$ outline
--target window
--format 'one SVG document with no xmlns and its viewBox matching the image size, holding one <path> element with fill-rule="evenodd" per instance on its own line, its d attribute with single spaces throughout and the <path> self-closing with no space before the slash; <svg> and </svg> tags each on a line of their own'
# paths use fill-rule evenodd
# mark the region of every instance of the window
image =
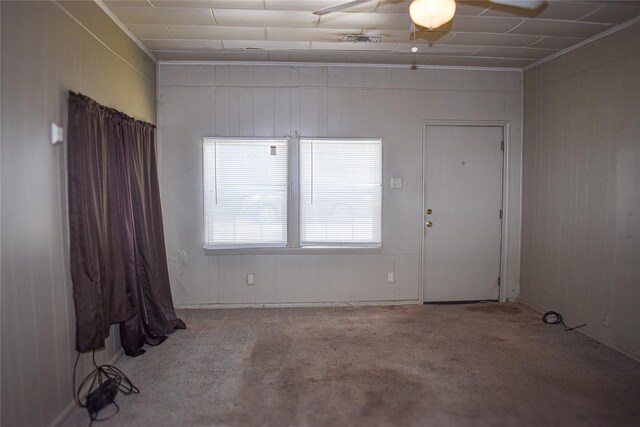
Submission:
<svg viewBox="0 0 640 427">
<path fill-rule="evenodd" d="M 288 174 L 287 139 L 244 139 L 204 138 L 203 143 L 204 218 L 204 245 L 209 248 L 232 247 L 285 247 L 287 243 L 287 214 Z"/>
<path fill-rule="evenodd" d="M 286 139 L 246 138 L 212 138 L 203 138 L 204 222 L 204 247 L 210 249 L 288 247 L 299 248 L 319 247 L 376 248 L 381 246 L 382 210 L 382 141 L 378 139 L 301 138 L 297 144 Z M 289 203 L 288 194 L 295 195 L 294 203 Z M 288 156 L 288 148 L 292 151 L 292 156 Z"/>
<path fill-rule="evenodd" d="M 380 246 L 381 242 L 381 140 L 327 139 L 301 139 L 300 145 L 300 246 Z"/>
</svg>

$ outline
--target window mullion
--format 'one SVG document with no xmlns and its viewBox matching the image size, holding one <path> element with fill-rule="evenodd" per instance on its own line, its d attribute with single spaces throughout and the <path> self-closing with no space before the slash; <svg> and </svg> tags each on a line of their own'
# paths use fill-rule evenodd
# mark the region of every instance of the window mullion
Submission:
<svg viewBox="0 0 640 427">
<path fill-rule="evenodd" d="M 300 211 L 299 188 L 300 179 L 299 156 L 299 138 L 296 136 L 289 139 L 290 166 L 289 173 L 289 189 L 288 194 L 289 198 L 288 203 L 289 208 L 288 213 L 288 246 L 294 248 L 299 248 L 300 244 L 299 221 L 300 217 L 299 213 Z"/>
</svg>

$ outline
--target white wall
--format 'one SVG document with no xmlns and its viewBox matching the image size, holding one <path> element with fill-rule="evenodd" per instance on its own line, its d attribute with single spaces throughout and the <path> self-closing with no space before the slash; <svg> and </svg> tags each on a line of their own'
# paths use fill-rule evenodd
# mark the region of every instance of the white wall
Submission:
<svg viewBox="0 0 640 427">
<path fill-rule="evenodd" d="M 46 426 L 51 424 L 72 401 L 72 369 L 75 358 L 74 319 L 68 263 L 68 233 L 66 209 L 66 185 L 65 144 L 51 146 L 49 137 L 50 122 L 64 123 L 68 90 L 79 91 L 101 102 L 144 120 L 155 122 L 155 64 L 92 2 L 64 2 L 61 8 L 50 2 L 20 1 L 16 2 L 1 2 L 1 173 L 2 204 L 1 209 L 1 321 L 2 325 L 1 370 L 2 426 Z M 107 341 L 107 348 L 96 355 L 99 363 L 110 361 L 119 349 L 118 336 Z M 83 378 L 91 369 L 90 355 L 81 359 L 77 376 Z M 71 14 L 94 33 L 95 37 L 66 14 Z"/>
<path fill-rule="evenodd" d="M 522 87 L 522 74 L 518 72 L 438 69 L 313 66 L 254 66 L 199 64 L 160 64 L 159 69 L 159 124 L 160 184 L 172 287 L 176 305 L 218 304 L 313 303 L 344 301 L 418 301 L 421 285 L 420 279 L 422 224 L 422 120 L 508 121 L 510 125 L 509 177 L 511 211 L 509 253 L 511 267 L 507 275 L 507 298 L 518 296 Z M 382 137 L 384 163 L 383 250 L 377 254 L 205 255 L 202 248 L 201 138 L 205 136 L 280 136 L 297 134 L 305 136 L 353 137 Z M 390 190 L 388 181 L 393 176 L 404 177 L 404 189 Z M 396 283 L 386 284 L 386 272 L 396 270 Z M 256 286 L 246 286 L 246 275 L 255 272 Z"/>
<path fill-rule="evenodd" d="M 522 270 L 521 299 L 539 311 L 556 310 L 562 313 L 570 325 L 589 323 L 583 331 L 605 343 L 640 358 L 640 42 L 640 23 L 603 38 L 525 72 L 525 107 Z"/>
</svg>

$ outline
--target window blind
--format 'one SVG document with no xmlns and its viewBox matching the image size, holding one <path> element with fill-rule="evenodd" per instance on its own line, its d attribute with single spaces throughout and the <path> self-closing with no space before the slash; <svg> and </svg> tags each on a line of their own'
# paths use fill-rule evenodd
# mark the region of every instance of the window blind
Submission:
<svg viewBox="0 0 640 427">
<path fill-rule="evenodd" d="M 300 139 L 300 246 L 354 246 L 377 247 L 381 245 L 382 144 L 380 140 L 332 139 Z"/>
<path fill-rule="evenodd" d="M 283 247 L 287 245 L 287 186 L 288 180 L 287 139 L 237 139 L 203 138 L 204 224 L 204 247 Z"/>
</svg>

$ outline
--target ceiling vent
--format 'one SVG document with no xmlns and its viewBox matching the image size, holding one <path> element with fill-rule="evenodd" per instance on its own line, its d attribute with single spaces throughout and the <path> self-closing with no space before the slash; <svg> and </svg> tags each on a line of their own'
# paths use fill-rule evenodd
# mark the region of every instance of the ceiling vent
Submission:
<svg viewBox="0 0 640 427">
<path fill-rule="evenodd" d="M 357 43 L 375 43 L 379 42 L 382 38 L 382 36 L 378 36 L 356 35 L 346 35 L 343 37 L 343 41 Z"/>
</svg>

